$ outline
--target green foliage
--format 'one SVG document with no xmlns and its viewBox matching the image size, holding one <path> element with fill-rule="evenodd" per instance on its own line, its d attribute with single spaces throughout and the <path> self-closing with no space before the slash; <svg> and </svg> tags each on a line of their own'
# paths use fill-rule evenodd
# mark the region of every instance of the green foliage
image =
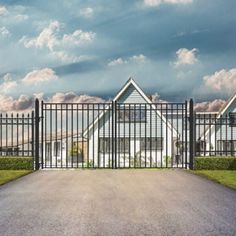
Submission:
<svg viewBox="0 0 236 236">
<path fill-rule="evenodd" d="M 0 185 L 4 184 L 18 178 L 28 174 L 32 172 L 32 170 L 0 170 Z"/>
<path fill-rule="evenodd" d="M 31 157 L 0 157 L 0 170 L 32 170 L 33 168 L 33 158 Z"/>
<path fill-rule="evenodd" d="M 195 157 L 194 162 L 194 170 L 236 170 L 236 158 L 234 157 L 214 157 L 210 156 L 212 157 Z"/>
<path fill-rule="evenodd" d="M 141 156 L 141 160 L 140 161 L 140 156 L 135 155 L 137 156 L 133 157 L 131 157 L 130 160 L 130 166 L 133 167 L 140 168 L 145 166 L 145 161 Z"/>
<path fill-rule="evenodd" d="M 163 165 L 165 168 L 166 164 L 168 167 L 171 167 L 171 163 L 172 157 L 170 156 L 163 156 Z"/>
<path fill-rule="evenodd" d="M 72 145 L 74 146 L 69 150 L 69 155 L 72 156 L 76 156 L 82 154 L 82 148 L 80 144 L 78 143 L 76 144 Z"/>
<path fill-rule="evenodd" d="M 88 160 L 88 163 L 87 160 L 84 164 L 84 167 L 90 168 L 97 167 L 95 166 L 94 165 L 93 160 Z"/>
<path fill-rule="evenodd" d="M 236 189 L 236 171 L 234 170 L 197 170 L 192 172 L 201 176 L 203 176 L 209 179 L 219 183 Z"/>
</svg>

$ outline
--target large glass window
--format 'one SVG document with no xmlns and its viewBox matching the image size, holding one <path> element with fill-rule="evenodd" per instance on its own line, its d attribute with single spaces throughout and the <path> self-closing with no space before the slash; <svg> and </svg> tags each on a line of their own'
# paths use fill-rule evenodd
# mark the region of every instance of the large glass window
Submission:
<svg viewBox="0 0 236 236">
<path fill-rule="evenodd" d="M 129 138 L 117 138 L 116 141 L 117 149 L 116 149 L 118 153 L 129 153 L 130 149 L 129 140 Z M 104 153 L 108 153 L 112 152 L 112 140 L 111 138 L 99 138 L 99 152 Z M 114 143 L 113 145 L 115 145 L 115 141 Z M 116 148 L 114 147 L 113 147 L 114 149 Z"/>
<path fill-rule="evenodd" d="M 129 138 L 118 138 L 118 150 L 116 150 L 120 153 L 129 153 L 130 149 L 130 147 Z"/>
<path fill-rule="evenodd" d="M 221 151 L 226 153 L 224 154 L 234 155 L 236 148 L 236 140 L 219 140 L 217 141 L 217 145 L 218 151 Z"/>
<path fill-rule="evenodd" d="M 60 151 L 61 143 L 59 142 L 54 142 L 54 153 L 53 151 L 54 156 L 60 156 Z"/>
<path fill-rule="evenodd" d="M 145 151 L 144 150 L 148 151 L 163 150 L 163 137 L 154 137 L 150 138 L 149 137 L 145 138 L 141 138 L 141 151 Z"/>
<path fill-rule="evenodd" d="M 136 107 L 128 107 L 122 108 L 122 107 L 118 109 L 118 122 L 146 122 L 146 109 L 142 107 L 143 108 L 139 108 L 138 106 Z"/>
<path fill-rule="evenodd" d="M 99 138 L 99 152 L 104 153 L 110 153 L 112 150 L 112 139 L 110 138 Z"/>
<path fill-rule="evenodd" d="M 46 161 L 49 161 L 51 154 L 51 144 L 49 141 L 47 144 L 46 142 L 45 149 L 45 153 Z"/>
<path fill-rule="evenodd" d="M 229 125 L 232 127 L 236 127 L 236 113 L 235 112 L 231 112 L 230 114 L 229 112 Z"/>
</svg>

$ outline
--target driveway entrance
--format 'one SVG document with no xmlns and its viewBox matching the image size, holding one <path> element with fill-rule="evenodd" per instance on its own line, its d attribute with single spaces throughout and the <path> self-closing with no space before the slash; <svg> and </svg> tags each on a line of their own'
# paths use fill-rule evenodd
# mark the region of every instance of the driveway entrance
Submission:
<svg viewBox="0 0 236 236">
<path fill-rule="evenodd" d="M 233 190 L 178 169 L 172 170 L 143 170 L 138 170 L 42 170 L 29 175 L 0 187 L 0 236 L 11 235 L 95 235 L 151 235 L 236 235 L 236 191 Z"/>
</svg>

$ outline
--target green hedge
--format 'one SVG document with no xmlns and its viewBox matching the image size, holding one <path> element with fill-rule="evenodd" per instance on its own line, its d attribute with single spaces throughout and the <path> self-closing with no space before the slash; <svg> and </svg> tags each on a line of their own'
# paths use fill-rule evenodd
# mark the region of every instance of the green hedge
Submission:
<svg viewBox="0 0 236 236">
<path fill-rule="evenodd" d="M 31 157 L 0 157 L 0 170 L 32 170 L 33 168 L 33 158 Z"/>
<path fill-rule="evenodd" d="M 194 160 L 194 170 L 236 170 L 236 157 L 214 157 L 210 156 L 212 157 L 196 157 Z"/>
</svg>

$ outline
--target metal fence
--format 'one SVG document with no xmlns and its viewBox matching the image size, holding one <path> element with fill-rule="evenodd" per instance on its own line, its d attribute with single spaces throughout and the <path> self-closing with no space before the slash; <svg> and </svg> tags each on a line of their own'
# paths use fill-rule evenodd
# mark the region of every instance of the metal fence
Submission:
<svg viewBox="0 0 236 236">
<path fill-rule="evenodd" d="M 196 156 L 236 156 L 236 121 L 234 113 L 230 113 L 223 115 L 213 114 L 209 114 L 203 113 L 205 114 L 196 114 L 195 118 L 196 122 L 195 123 L 196 131 L 195 144 Z"/>
<path fill-rule="evenodd" d="M 35 128 L 34 119 L 34 110 L 32 113 L 24 114 L 0 114 L 0 156 L 34 156 L 34 126 Z"/>
<path fill-rule="evenodd" d="M 31 156 L 35 158 L 35 168 L 143 168 L 167 168 L 171 167 L 193 168 L 193 156 L 236 156 L 236 113 L 229 113 L 222 116 L 216 113 L 195 113 L 193 109 L 193 101 L 181 103 L 119 103 L 115 102 L 105 103 L 46 103 L 36 100 L 34 112 L 27 114 L 0 114 L 0 156 Z"/>
<path fill-rule="evenodd" d="M 159 168 L 178 167 L 187 168 L 189 163 L 189 140 L 188 122 L 187 110 L 188 112 L 187 102 L 183 103 L 154 103 L 150 104 L 132 103 L 119 103 L 115 102 L 107 103 L 47 103 L 41 102 L 41 118 L 39 148 L 40 163 L 38 164 L 43 168 Z"/>
<path fill-rule="evenodd" d="M 119 103 L 115 102 L 105 103 L 46 103 L 36 100 L 34 112 L 27 114 L 0 114 L 0 156 L 34 156 L 36 169 L 41 168 L 167 168 L 172 167 L 193 168 L 193 156 L 236 156 L 236 118 L 235 113 L 229 113 L 222 116 L 216 113 L 195 113 L 193 109 L 193 101 L 181 103 Z"/>
</svg>

